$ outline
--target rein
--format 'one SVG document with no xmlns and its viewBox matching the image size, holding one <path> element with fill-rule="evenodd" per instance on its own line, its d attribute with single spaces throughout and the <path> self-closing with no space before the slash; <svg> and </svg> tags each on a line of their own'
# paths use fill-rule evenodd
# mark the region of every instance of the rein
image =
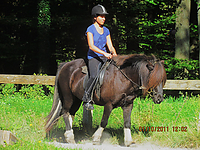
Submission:
<svg viewBox="0 0 200 150">
<path fill-rule="evenodd" d="M 133 81 L 121 70 L 119 66 L 117 66 L 115 61 L 112 59 L 111 58 L 111 62 L 114 62 L 112 64 L 117 68 L 118 68 L 119 71 L 129 80 L 132 84 L 137 86 L 138 87 L 140 88 L 138 89 L 144 89 L 146 88 L 139 85 Z"/>
</svg>

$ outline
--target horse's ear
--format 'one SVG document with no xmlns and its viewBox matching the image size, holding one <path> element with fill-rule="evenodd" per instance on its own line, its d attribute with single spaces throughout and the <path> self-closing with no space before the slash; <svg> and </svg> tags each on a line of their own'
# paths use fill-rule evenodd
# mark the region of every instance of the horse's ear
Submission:
<svg viewBox="0 0 200 150">
<path fill-rule="evenodd" d="M 149 60 L 147 65 L 146 65 L 150 72 L 151 71 L 154 69 L 154 66 Z"/>
<path fill-rule="evenodd" d="M 152 57 L 155 62 L 156 58 L 155 55 L 151 54 Z"/>
<path fill-rule="evenodd" d="M 159 61 L 164 65 L 164 60 Z"/>
</svg>

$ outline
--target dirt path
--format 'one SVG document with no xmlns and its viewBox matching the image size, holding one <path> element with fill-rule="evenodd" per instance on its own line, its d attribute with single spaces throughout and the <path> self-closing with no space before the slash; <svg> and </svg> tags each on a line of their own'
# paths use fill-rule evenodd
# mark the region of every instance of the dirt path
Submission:
<svg viewBox="0 0 200 150">
<path fill-rule="evenodd" d="M 104 131 L 101 140 L 102 141 L 101 145 L 93 145 L 91 139 L 90 140 L 86 138 L 77 140 L 76 142 L 81 143 L 79 144 L 70 144 L 64 143 L 64 139 L 63 132 L 65 131 L 60 131 L 56 130 L 56 136 L 54 132 L 52 135 L 54 140 L 57 140 L 54 142 L 49 142 L 49 144 L 52 144 L 56 146 L 56 147 L 69 148 L 73 149 L 94 150 L 194 150 L 196 149 L 178 148 L 174 148 L 164 147 L 153 144 L 149 143 L 151 142 L 147 142 L 140 144 L 135 144 L 134 147 L 127 147 L 121 146 L 118 144 L 113 145 L 112 142 L 112 137 L 109 133 L 105 132 Z M 78 130 L 76 135 L 80 135 L 80 137 L 84 137 L 80 131 L 79 132 Z M 56 141 L 61 141 L 59 142 Z"/>
<path fill-rule="evenodd" d="M 71 144 L 55 142 L 51 142 L 50 144 L 54 144 L 57 147 L 68 148 L 75 149 L 92 150 L 188 150 L 190 149 L 182 148 L 171 148 L 158 146 L 150 143 L 137 144 L 133 147 L 125 147 L 118 145 L 113 145 L 104 143 L 100 145 L 94 145 L 90 142 L 83 144 Z"/>
</svg>

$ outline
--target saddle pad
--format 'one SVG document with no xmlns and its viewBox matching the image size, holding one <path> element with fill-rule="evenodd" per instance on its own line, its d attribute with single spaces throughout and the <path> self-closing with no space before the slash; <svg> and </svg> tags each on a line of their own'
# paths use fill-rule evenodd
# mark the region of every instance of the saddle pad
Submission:
<svg viewBox="0 0 200 150">
<path fill-rule="evenodd" d="M 103 69 L 100 73 L 100 74 L 97 80 L 96 81 L 95 86 L 93 90 L 93 93 L 95 89 L 96 91 L 96 93 L 99 98 L 100 98 L 100 89 L 103 83 L 103 81 L 106 69 L 107 69 L 110 64 L 111 63 L 106 62 L 106 64 Z M 89 79 L 87 66 L 80 67 L 82 68 L 82 73 L 86 74 L 86 75 L 83 82 L 83 88 L 85 89 L 88 79 Z M 101 66 L 99 66 L 99 71 L 101 68 Z"/>
</svg>

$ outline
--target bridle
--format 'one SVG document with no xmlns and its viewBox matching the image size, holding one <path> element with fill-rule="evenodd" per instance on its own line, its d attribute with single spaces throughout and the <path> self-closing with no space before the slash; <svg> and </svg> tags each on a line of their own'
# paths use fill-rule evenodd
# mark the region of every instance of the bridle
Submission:
<svg viewBox="0 0 200 150">
<path fill-rule="evenodd" d="M 136 85 L 138 89 L 146 89 L 146 87 L 141 86 L 136 83 L 125 74 L 122 70 L 116 63 L 112 58 L 110 61 L 110 63 L 111 63 L 123 74 L 125 78 L 131 82 L 133 87 L 135 86 L 133 85 Z M 147 92 L 150 96 L 151 97 L 155 97 L 152 95 L 157 94 L 163 94 L 160 92 L 156 92 L 154 88 L 150 88 Z"/>
</svg>

